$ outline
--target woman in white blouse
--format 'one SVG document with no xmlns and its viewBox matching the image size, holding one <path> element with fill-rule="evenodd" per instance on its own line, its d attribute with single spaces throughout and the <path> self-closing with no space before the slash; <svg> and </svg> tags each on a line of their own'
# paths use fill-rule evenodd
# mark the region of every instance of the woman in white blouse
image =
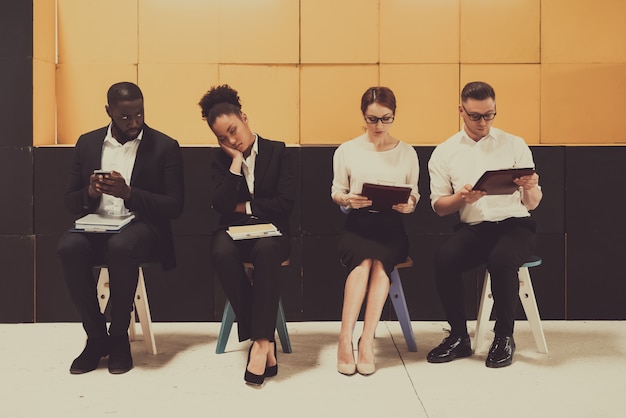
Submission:
<svg viewBox="0 0 626 418">
<path fill-rule="evenodd" d="M 334 175 L 330 197 L 348 214 L 338 242 L 339 259 L 347 268 L 349 273 L 345 284 L 341 326 L 337 357 L 337 368 L 339 373 L 350 375 L 358 372 L 363 375 L 370 375 L 375 371 L 374 358 L 374 336 L 390 286 L 389 276 L 395 265 L 405 260 L 408 254 L 409 243 L 400 214 L 412 213 L 419 199 L 417 187 L 419 172 L 419 162 L 414 148 L 392 136 L 389 132 L 395 117 L 397 99 L 388 87 L 370 87 L 362 96 L 361 109 L 366 125 L 366 133 L 340 145 L 335 152 L 333 160 Z M 372 201 L 360 194 L 364 182 L 408 185 L 412 189 L 407 202 L 394 205 L 385 210 L 371 211 Z M 363 331 L 358 342 L 358 358 L 355 362 L 353 346 L 353 330 L 366 295 L 367 299 Z"/>
</svg>

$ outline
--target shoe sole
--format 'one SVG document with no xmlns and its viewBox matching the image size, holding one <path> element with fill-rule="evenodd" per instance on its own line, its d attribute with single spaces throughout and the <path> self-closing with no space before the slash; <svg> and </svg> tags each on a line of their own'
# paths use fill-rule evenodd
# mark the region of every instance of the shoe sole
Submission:
<svg viewBox="0 0 626 418">
<path fill-rule="evenodd" d="M 430 359 L 426 358 L 429 363 L 437 364 L 450 362 L 456 359 L 469 357 L 474 353 L 470 351 L 469 352 L 452 355 L 447 357 Z"/>
</svg>

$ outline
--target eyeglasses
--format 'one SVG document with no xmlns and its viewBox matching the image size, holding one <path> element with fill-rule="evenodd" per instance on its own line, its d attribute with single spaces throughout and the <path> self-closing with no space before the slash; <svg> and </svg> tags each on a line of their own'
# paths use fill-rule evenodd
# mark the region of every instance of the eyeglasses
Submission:
<svg viewBox="0 0 626 418">
<path fill-rule="evenodd" d="M 367 124 L 376 124 L 380 121 L 384 124 L 389 124 L 393 123 L 394 119 L 394 115 L 386 115 L 382 117 L 369 116 L 365 116 L 364 118 Z"/>
<path fill-rule="evenodd" d="M 468 116 L 471 121 L 478 121 L 482 118 L 486 121 L 490 121 L 494 119 L 496 115 L 496 112 L 489 112 L 485 114 L 473 113 L 469 113 L 462 103 L 462 107 L 465 112 Z"/>
</svg>

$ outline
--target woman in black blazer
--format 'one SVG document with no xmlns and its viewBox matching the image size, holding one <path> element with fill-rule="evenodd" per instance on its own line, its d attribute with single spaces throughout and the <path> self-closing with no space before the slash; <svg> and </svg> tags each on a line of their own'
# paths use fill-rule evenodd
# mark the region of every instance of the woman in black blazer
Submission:
<svg viewBox="0 0 626 418">
<path fill-rule="evenodd" d="M 250 339 L 254 342 L 250 348 L 244 378 L 247 383 L 261 385 L 266 377 L 276 376 L 278 370 L 275 339 L 275 326 L 280 294 L 280 264 L 289 257 L 290 247 L 288 221 L 295 199 L 295 187 L 292 162 L 289 157 L 284 143 L 265 139 L 249 130 L 247 115 L 241 111 L 241 106 L 237 91 L 226 85 L 212 87 L 203 97 L 199 104 L 202 110 L 202 116 L 216 136 L 222 152 L 217 153 L 212 163 L 212 182 L 214 189 L 213 207 L 220 215 L 219 228 L 214 232 L 211 252 L 214 267 L 221 284 L 237 316 L 239 341 Z M 273 223 L 283 235 L 234 241 L 226 231 L 229 226 L 254 224 Z M 252 285 L 245 272 L 243 262 L 252 262 L 254 266 L 254 279 Z"/>
</svg>

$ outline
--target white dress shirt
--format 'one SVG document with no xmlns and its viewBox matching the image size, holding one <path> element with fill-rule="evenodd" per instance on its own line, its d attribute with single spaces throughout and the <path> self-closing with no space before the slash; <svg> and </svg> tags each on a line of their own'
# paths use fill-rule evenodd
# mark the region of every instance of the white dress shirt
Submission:
<svg viewBox="0 0 626 418">
<path fill-rule="evenodd" d="M 254 196 L 254 191 L 255 169 L 256 159 L 258 155 L 258 135 L 254 132 L 255 139 L 249 156 L 243 160 L 242 169 L 250 194 Z M 245 202 L 246 210 L 246 214 L 252 215 L 252 213 L 250 201 Z M 232 173 L 237 175 L 241 175 L 241 173 Z"/>
<path fill-rule="evenodd" d="M 429 165 L 431 196 L 431 205 L 434 209 L 435 202 L 441 197 L 452 195 L 467 184 L 473 185 L 485 171 L 509 168 L 535 167 L 531 151 L 522 138 L 505 132 L 492 126 L 489 134 L 478 141 L 471 140 L 463 128 L 457 133 L 436 147 L 429 161 Z M 521 203 L 521 194 L 519 190 L 510 195 L 487 195 L 472 204 L 466 204 L 460 208 L 460 218 L 463 223 L 476 224 L 485 221 L 495 222 L 513 217 L 526 217 L 530 216 L 528 209 Z"/>
<path fill-rule="evenodd" d="M 111 125 L 110 123 L 103 144 L 101 166 L 101 170 L 114 171 L 119 172 L 125 180 L 127 185 L 130 186 L 132 174 L 138 147 L 143 135 L 143 129 L 136 138 L 121 145 L 112 135 L 111 130 Z M 97 213 L 113 215 L 124 215 L 130 213 L 124 205 L 123 199 L 115 197 L 111 195 L 103 194 Z"/>
</svg>

